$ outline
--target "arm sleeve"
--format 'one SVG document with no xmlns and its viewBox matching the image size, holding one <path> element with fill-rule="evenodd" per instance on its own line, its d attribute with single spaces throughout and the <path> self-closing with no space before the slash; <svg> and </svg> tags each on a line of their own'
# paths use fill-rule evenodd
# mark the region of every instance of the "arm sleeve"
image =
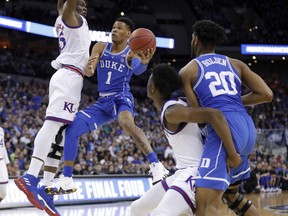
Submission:
<svg viewBox="0 0 288 216">
<path fill-rule="evenodd" d="M 133 72 L 135 75 L 139 75 L 146 71 L 148 65 L 147 64 L 143 64 L 140 60 L 139 58 L 133 58 L 132 61 L 132 68 Z"/>
</svg>

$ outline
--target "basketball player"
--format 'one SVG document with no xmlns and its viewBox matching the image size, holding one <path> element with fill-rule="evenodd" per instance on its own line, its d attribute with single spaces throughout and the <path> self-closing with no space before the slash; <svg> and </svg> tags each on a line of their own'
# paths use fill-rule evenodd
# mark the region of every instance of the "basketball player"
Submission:
<svg viewBox="0 0 288 216">
<path fill-rule="evenodd" d="M 67 0 L 63 6 L 63 0 L 58 0 L 58 8 L 59 16 L 56 21 L 55 25 L 59 41 L 60 54 L 56 60 L 52 61 L 51 65 L 57 70 L 51 78 L 49 86 L 49 103 L 46 112 L 45 122 L 35 138 L 34 150 L 31 162 L 27 174 L 15 180 L 17 187 L 26 194 L 29 201 L 35 206 L 40 209 L 44 209 L 50 215 L 60 215 L 54 207 L 52 195 L 48 196 L 43 189 L 51 184 L 57 169 L 63 149 L 62 138 L 62 133 L 66 126 L 71 124 L 78 109 L 83 84 L 84 68 L 89 58 L 89 50 L 91 42 L 88 25 L 85 18 L 87 11 L 85 0 Z M 44 186 L 37 190 L 37 185 L 40 181 L 37 177 L 44 163 Z M 42 197 L 43 201 L 38 198 L 38 194 Z M 49 154 L 50 147 L 52 149 Z"/>
<path fill-rule="evenodd" d="M 146 71 L 147 66 L 155 51 L 152 49 L 148 49 L 147 52 L 132 53 L 127 42 L 130 35 L 134 28 L 133 22 L 129 19 L 125 17 L 121 17 L 116 20 L 112 28 L 112 43 L 99 42 L 94 45 L 91 56 L 88 63 L 85 68 L 86 74 L 93 75 L 97 65 L 97 71 L 99 98 L 96 103 L 77 113 L 72 125 L 69 126 L 66 131 L 64 149 L 64 168 L 63 172 L 64 178 L 60 179 L 55 188 L 48 188 L 46 192 L 59 194 L 72 192 L 76 190 L 72 177 L 73 166 L 78 150 L 78 139 L 81 135 L 94 130 L 111 120 L 116 119 L 124 130 L 131 136 L 140 150 L 145 154 L 149 161 L 154 183 L 167 176 L 169 171 L 165 169 L 161 162 L 159 162 L 148 141 L 143 131 L 134 124 L 134 100 L 133 96 L 130 92 L 129 82 L 133 74 L 138 75 Z"/>
<path fill-rule="evenodd" d="M 202 133 L 197 124 L 191 122 L 206 123 L 210 123 L 222 139 L 230 145 L 234 145 L 229 127 L 224 116 L 221 111 L 210 108 L 200 108 L 188 107 L 185 98 L 171 98 L 173 93 L 178 87 L 178 83 L 174 81 L 178 79 L 178 75 L 172 67 L 166 64 L 160 64 L 152 69 L 152 73 L 148 81 L 147 90 L 147 96 L 153 100 L 154 105 L 161 114 L 161 122 L 169 143 L 172 147 L 175 155 L 177 170 L 175 174 L 162 181 L 161 184 L 156 184 L 139 199 L 132 203 L 130 211 L 131 216 L 135 216 L 146 215 L 153 211 L 152 215 L 163 215 L 167 216 L 184 215 L 194 215 L 195 209 L 195 179 L 202 156 L 204 145 L 203 147 Z"/>
<path fill-rule="evenodd" d="M 246 112 L 244 105 L 251 105 L 269 102 L 273 99 L 273 94 L 271 90 L 259 76 L 250 70 L 248 66 L 239 60 L 231 58 L 215 53 L 215 46 L 226 38 L 224 29 L 212 21 L 205 20 L 194 23 L 191 45 L 193 54 L 197 56 L 181 69 L 179 74 L 186 95 L 190 105 L 215 108 L 221 110 L 224 114 L 231 130 L 235 148 L 227 147 L 221 140 L 212 127 L 208 125 L 208 136 L 205 142 L 205 146 L 203 155 L 196 182 L 197 191 L 196 195 L 197 207 L 197 215 L 203 216 L 208 215 L 218 215 L 217 210 L 219 206 L 219 201 L 221 197 L 224 203 L 238 215 L 251 215 L 255 216 L 259 215 L 251 201 L 247 199 L 238 193 L 238 189 L 243 179 L 249 178 L 250 170 L 248 156 L 254 148 L 256 140 L 256 132 L 254 124 L 251 117 Z M 241 89 L 242 82 L 252 91 L 248 94 L 241 97 Z M 239 160 L 232 164 L 231 159 L 238 156 L 237 153 L 241 155 L 241 165 L 234 167 L 239 164 Z M 226 166 L 232 167 L 228 173 Z"/>
<path fill-rule="evenodd" d="M 7 192 L 8 180 L 9 182 L 8 176 L 7 165 L 10 163 L 4 141 L 5 136 L 3 128 L 0 127 L 0 203 L 6 196 Z"/>
</svg>

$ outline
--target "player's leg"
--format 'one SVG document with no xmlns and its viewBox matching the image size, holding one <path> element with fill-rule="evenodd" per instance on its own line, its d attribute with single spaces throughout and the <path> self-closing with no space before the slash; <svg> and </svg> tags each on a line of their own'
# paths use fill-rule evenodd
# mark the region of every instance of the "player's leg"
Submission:
<svg viewBox="0 0 288 216">
<path fill-rule="evenodd" d="M 187 194 L 183 193 L 183 191 L 178 191 L 174 189 L 169 189 L 166 193 L 161 201 L 157 207 L 153 211 L 151 215 L 154 216 L 166 216 L 185 215 L 194 215 L 194 214 L 191 208 L 195 209 L 194 208 L 194 206 L 190 208 L 186 207 L 189 206 L 186 201 L 190 201 Z"/>
<path fill-rule="evenodd" d="M 196 207 L 196 215 L 207 216 L 211 215 L 215 216 L 219 215 L 218 212 L 219 206 L 221 203 L 221 199 L 222 195 L 229 185 L 230 184 L 229 180 L 230 178 L 227 171 L 226 164 L 226 159 L 227 155 L 224 146 L 222 142 L 214 130 L 210 126 L 207 128 L 209 136 L 205 141 L 205 146 L 201 161 L 200 166 L 198 170 L 198 176 L 196 180 Z"/>
<path fill-rule="evenodd" d="M 173 177 L 174 176 L 171 176 L 166 179 L 158 183 L 153 186 L 143 195 L 138 199 L 133 202 L 132 203 L 130 207 L 130 216 L 147 216 L 147 214 L 152 212 L 158 205 L 168 189 L 168 186 L 167 181 L 172 181 Z"/>
<path fill-rule="evenodd" d="M 53 142 L 49 153 L 45 161 L 44 169 L 43 186 L 42 186 L 38 189 L 38 193 L 41 197 L 42 198 L 45 205 L 44 211 L 45 210 L 46 211 L 48 215 L 59 216 L 60 214 L 56 209 L 53 202 L 54 198 L 54 195 L 48 194 L 46 193 L 45 189 L 46 187 L 50 187 L 52 186 L 54 177 L 57 171 L 58 166 L 60 161 L 62 157 L 64 141 L 65 129 L 68 125 L 63 125 L 59 130 L 55 137 L 54 142 Z"/>
<path fill-rule="evenodd" d="M 195 206 L 196 202 L 195 197 L 195 177 L 197 173 L 197 167 L 193 168 L 189 166 L 188 168 L 179 170 L 173 175 L 175 179 L 172 183 L 168 190 L 159 204 L 155 210 L 153 211 L 152 215 L 174 215 L 194 215 L 195 211 Z"/>
<path fill-rule="evenodd" d="M 230 185 L 223 195 L 222 200 L 225 204 L 227 204 L 230 209 L 234 211 L 236 215 L 244 216 L 260 216 L 260 215 L 256 208 L 250 200 L 249 200 L 243 195 L 238 192 L 239 191 L 240 183 L 242 182 L 236 182 L 232 185 Z"/>
<path fill-rule="evenodd" d="M 6 197 L 7 193 L 7 189 L 8 183 L 0 183 L 0 204 L 2 200 Z"/>
<path fill-rule="evenodd" d="M 63 123 L 52 121 L 46 120 L 37 135 L 34 142 L 34 149 L 30 165 L 27 174 L 14 180 L 18 188 L 25 193 L 28 199 L 33 205 L 42 210 L 44 209 L 43 201 L 38 198 L 37 186 L 40 180 L 37 177 L 41 169 L 49 151 L 54 138 L 60 128 L 63 124 Z"/>
<path fill-rule="evenodd" d="M 90 129 L 86 121 L 81 118 L 77 116 L 76 117 L 72 124 L 67 127 L 65 131 L 64 154 L 64 164 L 63 175 L 64 175 L 56 184 L 51 186 L 50 184 L 46 188 L 46 192 L 49 194 L 63 194 L 75 192 L 77 189 L 72 179 L 72 176 L 74 161 L 77 156 L 78 152 L 78 138 L 84 134 L 90 131 Z M 57 170 L 51 166 L 50 172 L 52 176 L 52 173 Z M 50 162 L 55 163 L 56 163 L 56 160 L 52 161 L 51 159 Z M 52 164 L 50 165 L 54 165 L 56 164 Z"/>
<path fill-rule="evenodd" d="M 207 188 L 203 188 L 197 187 L 196 192 L 196 215 L 207 216 L 213 215 L 214 216 L 219 215 L 218 212 L 219 207 L 221 198 L 223 194 L 223 192 L 224 191 L 215 189 Z"/>
<path fill-rule="evenodd" d="M 102 109 L 104 105 L 97 101 L 95 104 L 77 113 L 75 118 L 72 124 L 67 127 L 65 131 L 64 154 L 64 164 L 63 175 L 57 183 L 51 187 L 46 187 L 46 192 L 49 194 L 65 194 L 75 192 L 77 189 L 72 178 L 73 166 L 78 153 L 78 140 L 80 136 L 94 130 L 99 126 L 112 119 L 114 119 L 110 116 L 104 114 Z"/>
<path fill-rule="evenodd" d="M 114 100 L 117 112 L 116 115 L 118 115 L 117 118 L 120 125 L 133 139 L 137 146 L 147 158 L 149 161 L 151 170 L 153 177 L 153 184 L 157 183 L 157 182 L 166 177 L 169 173 L 158 159 L 151 146 L 145 134 L 142 129 L 135 125 L 133 114 L 134 105 L 133 98 L 132 94 L 127 93 L 116 97 Z"/>
<path fill-rule="evenodd" d="M 0 160 L 0 204 L 2 200 L 6 197 L 7 193 L 7 188 L 9 179 L 8 178 L 8 174 L 7 167 L 5 163 L 5 161 L 2 157 Z"/>
</svg>

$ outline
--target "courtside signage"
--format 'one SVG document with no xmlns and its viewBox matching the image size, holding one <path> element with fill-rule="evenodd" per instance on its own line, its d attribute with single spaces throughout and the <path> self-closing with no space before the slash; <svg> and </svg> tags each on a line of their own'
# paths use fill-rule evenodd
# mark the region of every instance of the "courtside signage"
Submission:
<svg viewBox="0 0 288 216">
<path fill-rule="evenodd" d="M 106 202 L 135 200 L 141 196 L 151 187 L 152 183 L 151 178 L 147 177 L 127 177 L 123 176 L 114 178 L 113 177 L 105 178 L 75 178 L 74 180 L 78 190 L 74 193 L 63 195 L 55 196 L 54 201 L 55 205 L 85 204 L 86 203 L 97 203 Z M 13 180 L 9 180 L 8 187 L 8 193 L 5 199 L 1 203 L 0 208 L 7 208 L 16 207 L 31 206 L 24 193 L 19 190 L 15 185 Z"/>
<path fill-rule="evenodd" d="M 259 55 L 288 55 L 288 45 L 278 45 L 260 44 L 241 44 L 241 54 L 254 55 L 258 54 Z"/>
</svg>

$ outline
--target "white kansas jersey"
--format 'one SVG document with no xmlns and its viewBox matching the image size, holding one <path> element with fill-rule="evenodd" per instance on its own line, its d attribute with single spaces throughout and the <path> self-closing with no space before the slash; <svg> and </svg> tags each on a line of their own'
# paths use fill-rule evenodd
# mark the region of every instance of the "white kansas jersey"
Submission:
<svg viewBox="0 0 288 216">
<path fill-rule="evenodd" d="M 6 164 L 9 163 L 9 159 L 7 153 L 4 140 L 4 131 L 0 126 L 0 160 L 4 160 Z"/>
<path fill-rule="evenodd" d="M 78 68 L 83 71 L 84 66 L 87 64 L 89 57 L 89 50 L 91 42 L 91 38 L 90 37 L 88 24 L 86 20 L 83 16 L 80 16 L 82 20 L 82 24 L 77 27 L 70 27 L 66 25 L 62 19 L 62 16 L 60 16 L 56 19 L 55 26 L 59 43 L 60 54 L 56 60 L 52 61 L 51 65 L 57 70 L 61 68 L 63 64 L 72 65 Z"/>
<path fill-rule="evenodd" d="M 176 168 L 181 169 L 189 167 L 199 167 L 202 156 L 203 150 L 204 148 L 202 138 L 201 131 L 197 123 L 181 123 L 178 128 L 176 132 L 169 131 L 165 126 L 164 122 L 165 114 L 166 109 L 176 104 L 180 104 L 186 106 L 188 106 L 184 100 L 180 98 L 176 98 L 170 100 L 165 103 L 162 109 L 161 116 L 161 123 L 164 129 L 167 138 L 170 145 L 172 146 L 176 160 Z"/>
</svg>

